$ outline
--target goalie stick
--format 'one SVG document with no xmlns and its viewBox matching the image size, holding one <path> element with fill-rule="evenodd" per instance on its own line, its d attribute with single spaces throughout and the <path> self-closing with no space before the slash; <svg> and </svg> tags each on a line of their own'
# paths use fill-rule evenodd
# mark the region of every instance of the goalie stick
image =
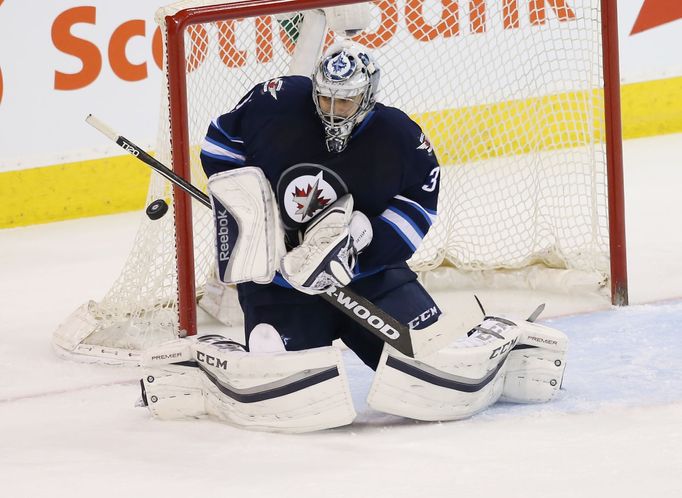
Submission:
<svg viewBox="0 0 682 498">
<path fill-rule="evenodd" d="M 332 288 L 319 296 L 374 335 L 407 356 L 415 358 L 415 349 L 410 328 L 400 322 L 367 299 L 346 288 Z M 86 122 L 95 128 L 128 152 L 146 164 L 208 208 L 212 208 L 209 197 L 203 192 L 177 174 L 131 141 L 117 133 L 97 118 L 91 114 L 86 117 Z"/>
</svg>

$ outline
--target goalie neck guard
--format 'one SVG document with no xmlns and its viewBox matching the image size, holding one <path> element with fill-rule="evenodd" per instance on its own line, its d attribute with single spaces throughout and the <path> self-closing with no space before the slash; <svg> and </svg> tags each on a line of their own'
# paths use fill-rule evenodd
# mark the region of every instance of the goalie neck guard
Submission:
<svg viewBox="0 0 682 498">
<path fill-rule="evenodd" d="M 352 42 L 346 42 L 330 48 L 317 66 L 312 76 L 313 88 L 313 98 L 317 112 L 324 124 L 327 149 L 331 152 L 337 153 L 343 151 L 355 126 L 364 119 L 374 106 L 378 89 L 380 72 L 379 67 L 363 46 Z M 348 112 L 341 112 L 344 106 Z"/>
</svg>

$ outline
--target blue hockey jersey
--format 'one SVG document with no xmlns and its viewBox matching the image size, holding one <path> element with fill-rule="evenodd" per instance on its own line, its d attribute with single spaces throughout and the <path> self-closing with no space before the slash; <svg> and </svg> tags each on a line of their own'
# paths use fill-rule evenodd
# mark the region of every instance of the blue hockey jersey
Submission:
<svg viewBox="0 0 682 498">
<path fill-rule="evenodd" d="M 270 182 L 277 199 L 289 249 L 298 245 L 307 224 L 326 207 L 349 191 L 354 197 L 354 208 L 369 216 L 374 234 L 371 244 L 359 255 L 355 281 L 389 268 L 401 269 L 397 281 L 413 279 L 415 275 L 408 270 L 405 261 L 410 258 L 435 220 L 439 185 L 439 166 L 432 147 L 418 125 L 400 110 L 377 103 L 360 125 L 355 128 L 345 149 L 339 153 L 331 153 L 326 149 L 323 124 L 316 111 L 312 96 L 312 82 L 308 77 L 286 76 L 258 84 L 229 112 L 211 121 L 201 151 L 202 164 L 207 176 L 244 165 L 260 167 Z M 278 274 L 275 283 L 288 286 Z"/>
</svg>

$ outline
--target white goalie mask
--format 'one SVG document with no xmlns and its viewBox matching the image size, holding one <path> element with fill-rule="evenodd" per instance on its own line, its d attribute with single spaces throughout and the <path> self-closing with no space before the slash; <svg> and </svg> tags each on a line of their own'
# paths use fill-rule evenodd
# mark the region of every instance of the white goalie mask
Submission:
<svg viewBox="0 0 682 498">
<path fill-rule="evenodd" d="M 366 49 L 360 44 L 345 42 L 344 44 L 336 45 L 329 49 L 315 69 L 312 79 L 313 85 L 313 97 L 318 115 L 322 119 L 325 131 L 327 150 L 337 153 L 344 150 L 353 128 L 363 120 L 375 105 L 379 82 L 380 71 L 378 66 Z"/>
</svg>

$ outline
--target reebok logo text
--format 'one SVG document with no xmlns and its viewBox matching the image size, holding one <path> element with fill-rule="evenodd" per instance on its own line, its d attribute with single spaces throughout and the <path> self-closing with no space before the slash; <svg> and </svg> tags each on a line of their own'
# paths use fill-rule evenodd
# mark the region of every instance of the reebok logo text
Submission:
<svg viewBox="0 0 682 498">
<path fill-rule="evenodd" d="M 219 259 L 221 262 L 228 261 L 230 257 L 231 249 L 229 243 L 228 215 L 225 209 L 219 211 L 216 218 L 218 226 L 217 228 L 217 232 L 219 247 Z"/>
</svg>

